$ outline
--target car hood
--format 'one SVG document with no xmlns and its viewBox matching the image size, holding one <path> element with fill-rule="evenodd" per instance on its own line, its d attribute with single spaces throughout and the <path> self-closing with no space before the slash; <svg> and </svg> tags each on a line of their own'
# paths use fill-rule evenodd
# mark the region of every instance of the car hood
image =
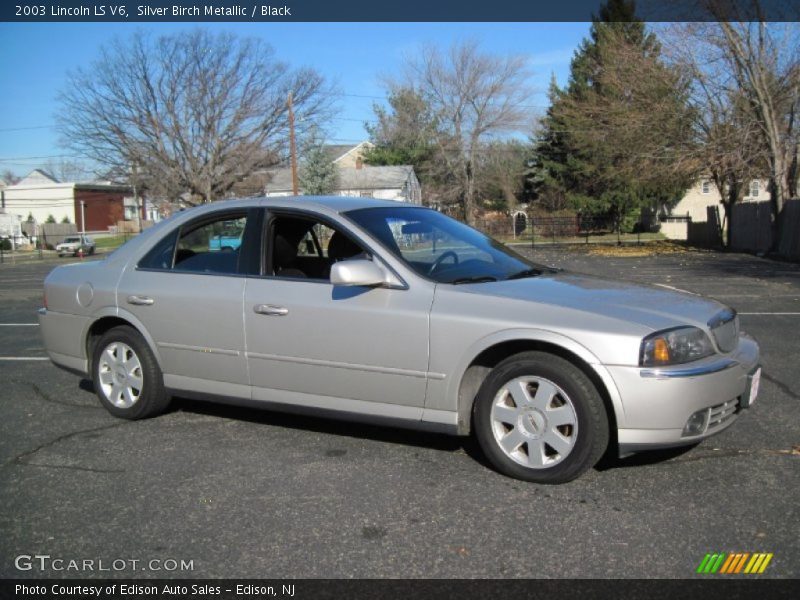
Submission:
<svg viewBox="0 0 800 600">
<path fill-rule="evenodd" d="M 561 272 L 528 278 L 465 285 L 463 291 L 566 308 L 636 323 L 655 330 L 687 324 L 705 328 L 712 317 L 727 307 L 719 302 L 677 289 L 604 279 L 592 276 Z"/>
</svg>

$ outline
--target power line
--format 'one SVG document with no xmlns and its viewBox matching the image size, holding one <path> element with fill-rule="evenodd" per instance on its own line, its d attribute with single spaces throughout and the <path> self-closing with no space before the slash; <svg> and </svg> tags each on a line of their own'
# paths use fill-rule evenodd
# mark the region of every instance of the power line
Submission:
<svg viewBox="0 0 800 600">
<path fill-rule="evenodd" d="M 380 100 L 388 101 L 390 96 L 367 95 L 359 94 L 339 93 L 334 95 L 349 97 Z M 517 107 L 522 108 L 540 109 L 549 107 L 546 105 L 536 105 L 520 104 L 516 104 Z"/>
<path fill-rule="evenodd" d="M 15 127 L 9 128 L 0 128 L 0 132 L 24 131 L 28 130 L 45 129 L 51 129 L 55 128 L 55 125 L 40 125 L 38 126 Z"/>
<path fill-rule="evenodd" d="M 0 158 L 0 163 L 5 162 L 38 160 L 56 158 L 67 158 L 80 159 L 85 158 L 77 155 L 76 155 L 60 154 L 62 155 L 48 155 L 38 156 L 16 157 L 4 157 Z"/>
</svg>

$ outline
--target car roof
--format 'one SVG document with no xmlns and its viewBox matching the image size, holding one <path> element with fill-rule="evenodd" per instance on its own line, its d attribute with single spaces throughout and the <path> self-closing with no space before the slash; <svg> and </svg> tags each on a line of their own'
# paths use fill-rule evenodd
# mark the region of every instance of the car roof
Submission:
<svg viewBox="0 0 800 600">
<path fill-rule="evenodd" d="M 183 213 L 190 211 L 194 214 L 225 208 L 244 208 L 258 206 L 280 208 L 298 208 L 317 209 L 322 208 L 339 213 L 360 209 L 411 206 L 419 206 L 399 201 L 383 200 L 361 197 L 329 196 L 274 196 L 272 197 L 260 197 L 219 201 L 202 205 L 181 211 Z"/>
<path fill-rule="evenodd" d="M 407 205 L 403 202 L 362 197 L 330 196 L 292 196 L 290 197 L 271 197 L 266 199 L 265 206 L 296 206 L 300 205 L 310 207 L 314 205 L 323 207 L 338 212 L 343 212 L 366 208 L 395 207 Z"/>
</svg>

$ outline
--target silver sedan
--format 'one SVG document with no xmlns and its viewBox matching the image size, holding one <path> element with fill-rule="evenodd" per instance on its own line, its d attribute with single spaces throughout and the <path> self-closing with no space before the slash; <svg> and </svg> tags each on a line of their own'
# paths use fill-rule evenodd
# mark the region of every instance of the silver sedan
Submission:
<svg viewBox="0 0 800 600">
<path fill-rule="evenodd" d="M 270 408 L 475 436 L 493 467 L 512 477 L 543 483 L 567 482 L 594 466 L 609 446 L 622 455 L 641 450 L 693 444 L 726 428 L 756 399 L 760 374 L 758 345 L 740 330 L 736 313 L 718 302 L 672 289 L 640 286 L 558 271 L 529 261 L 496 241 L 431 209 L 366 199 L 309 197 L 221 202 L 181 212 L 137 237 L 101 261 L 59 266 L 47 276 L 40 322 L 47 352 L 54 364 L 91 378 L 102 404 L 115 416 L 134 420 L 164 412 L 171 396 L 254 404 Z"/>
</svg>

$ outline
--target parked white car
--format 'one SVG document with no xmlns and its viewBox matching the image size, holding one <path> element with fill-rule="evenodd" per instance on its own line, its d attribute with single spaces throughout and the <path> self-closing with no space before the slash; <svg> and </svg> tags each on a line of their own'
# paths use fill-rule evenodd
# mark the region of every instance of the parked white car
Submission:
<svg viewBox="0 0 800 600">
<path fill-rule="evenodd" d="M 85 255 L 91 255 L 95 253 L 96 245 L 92 238 L 84 235 L 76 235 L 72 236 L 68 236 L 60 243 L 55 247 L 60 257 L 67 255 L 78 256 L 81 252 Z"/>
</svg>

